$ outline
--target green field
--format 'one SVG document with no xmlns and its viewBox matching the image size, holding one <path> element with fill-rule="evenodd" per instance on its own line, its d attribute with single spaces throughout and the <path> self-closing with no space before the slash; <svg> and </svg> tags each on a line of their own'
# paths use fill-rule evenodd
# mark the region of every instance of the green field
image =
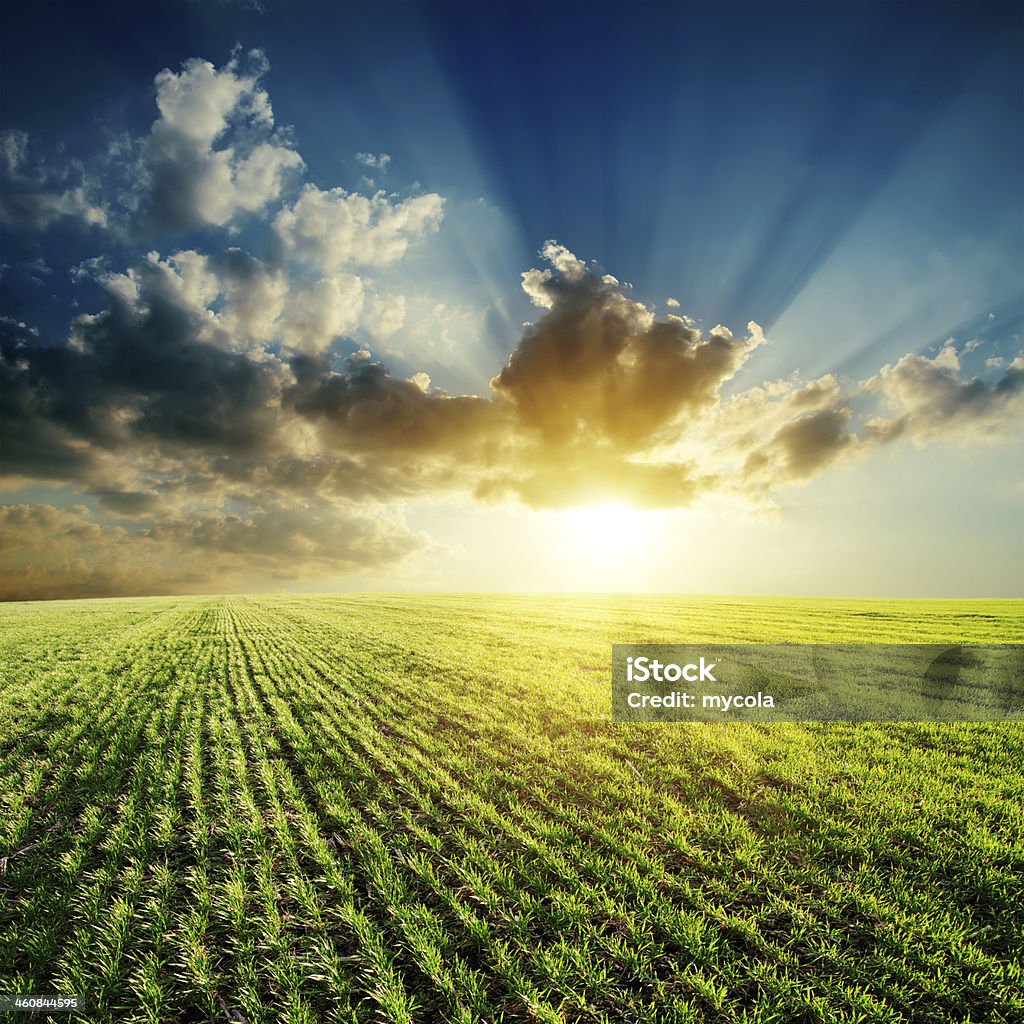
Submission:
<svg viewBox="0 0 1024 1024">
<path fill-rule="evenodd" d="M 1021 1021 L 1024 1015 L 1024 724 L 613 724 L 610 719 L 611 642 L 1024 642 L 1024 602 L 880 602 L 657 597 L 349 596 L 143 599 L 0 606 L 0 993 L 81 993 L 91 1009 L 70 1019 L 98 1021 L 693 1022 Z"/>
</svg>

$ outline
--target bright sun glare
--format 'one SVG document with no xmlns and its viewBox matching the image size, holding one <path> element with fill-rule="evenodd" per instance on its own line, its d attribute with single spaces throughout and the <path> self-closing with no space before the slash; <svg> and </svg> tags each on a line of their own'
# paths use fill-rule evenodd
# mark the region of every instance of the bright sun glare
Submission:
<svg viewBox="0 0 1024 1024">
<path fill-rule="evenodd" d="M 561 513 L 571 544 L 590 556 L 602 555 L 613 558 L 634 557 L 647 552 L 655 541 L 660 530 L 660 517 L 649 511 L 642 511 L 620 503 L 605 503 L 598 505 L 577 507 Z"/>
</svg>

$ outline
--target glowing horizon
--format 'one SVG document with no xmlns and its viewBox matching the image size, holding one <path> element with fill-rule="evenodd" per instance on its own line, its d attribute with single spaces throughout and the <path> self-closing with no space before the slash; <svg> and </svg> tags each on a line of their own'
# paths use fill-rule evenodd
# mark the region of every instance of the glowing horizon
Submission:
<svg viewBox="0 0 1024 1024">
<path fill-rule="evenodd" d="M 56 29 L 29 9 L 5 13 L 0 217 L 5 239 L 0 527 L 5 567 L 0 599 L 302 589 L 674 590 L 687 592 L 1019 596 L 1024 494 L 1024 238 L 1007 209 L 1024 212 L 1015 13 L 1001 4 L 880 10 L 868 4 L 806 14 L 785 41 L 756 4 L 723 13 L 642 7 L 623 19 L 588 7 L 412 3 L 400 25 L 378 5 L 307 8 L 316 25 L 277 11 L 199 8 L 189 30 L 158 44 L 129 18 L 119 25 L 118 62 L 77 44 L 98 26 L 82 11 Z M 715 55 L 737 17 L 748 28 L 730 76 L 715 80 Z M 539 91 L 533 68 L 560 68 Z M 961 56 L 952 74 L 945 55 L 953 39 Z M 858 75 L 867 51 L 879 73 Z M 43 81 L 44 51 L 59 70 Z M 318 41 L 339 38 L 345 59 Z"/>
</svg>

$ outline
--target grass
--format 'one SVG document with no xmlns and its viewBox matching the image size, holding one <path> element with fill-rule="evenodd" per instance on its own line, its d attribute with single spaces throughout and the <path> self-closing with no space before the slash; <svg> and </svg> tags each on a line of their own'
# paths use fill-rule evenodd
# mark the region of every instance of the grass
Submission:
<svg viewBox="0 0 1024 1024">
<path fill-rule="evenodd" d="M 1024 729 L 1021 723 L 924 724 L 615 724 L 610 721 L 610 643 L 875 642 L 998 643 L 1024 641 L 1024 602 L 809 601 L 646 597 L 350 596 L 154 599 L 11 605 L 0 608 L 0 992 L 83 994 L 89 1021 L 406 1022 L 1010 1022 L 1024 1019 Z"/>
</svg>

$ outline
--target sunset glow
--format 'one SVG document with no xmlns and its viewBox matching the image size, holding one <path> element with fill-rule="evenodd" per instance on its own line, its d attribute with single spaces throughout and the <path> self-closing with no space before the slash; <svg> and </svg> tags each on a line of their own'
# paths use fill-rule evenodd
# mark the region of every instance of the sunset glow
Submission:
<svg viewBox="0 0 1024 1024">
<path fill-rule="evenodd" d="M 576 548 L 584 558 L 617 561 L 646 556 L 663 540 L 664 516 L 652 511 L 640 511 L 620 503 L 605 503 L 575 508 L 559 514 L 564 524 L 567 545 Z"/>
<path fill-rule="evenodd" d="M 0 513 L 5 559 L 0 596 L 11 599 L 250 590 L 410 587 L 486 589 L 660 589 L 682 579 L 693 591 L 1013 595 L 1020 592 L 1024 447 L 1024 264 L 1018 14 L 1011 5 L 800 4 L 788 21 L 771 5 L 739 4 L 735 18 L 685 5 L 420 4 L 312 5 L 302 16 L 276 4 L 188 4 L 187 29 L 160 5 L 142 35 L 113 18 L 126 38 L 86 47 L 99 21 L 83 7 L 49 20 L 45 5 L 13 4 L 5 15 L 0 215 L 5 247 L 0 335 L 3 417 Z"/>
</svg>

